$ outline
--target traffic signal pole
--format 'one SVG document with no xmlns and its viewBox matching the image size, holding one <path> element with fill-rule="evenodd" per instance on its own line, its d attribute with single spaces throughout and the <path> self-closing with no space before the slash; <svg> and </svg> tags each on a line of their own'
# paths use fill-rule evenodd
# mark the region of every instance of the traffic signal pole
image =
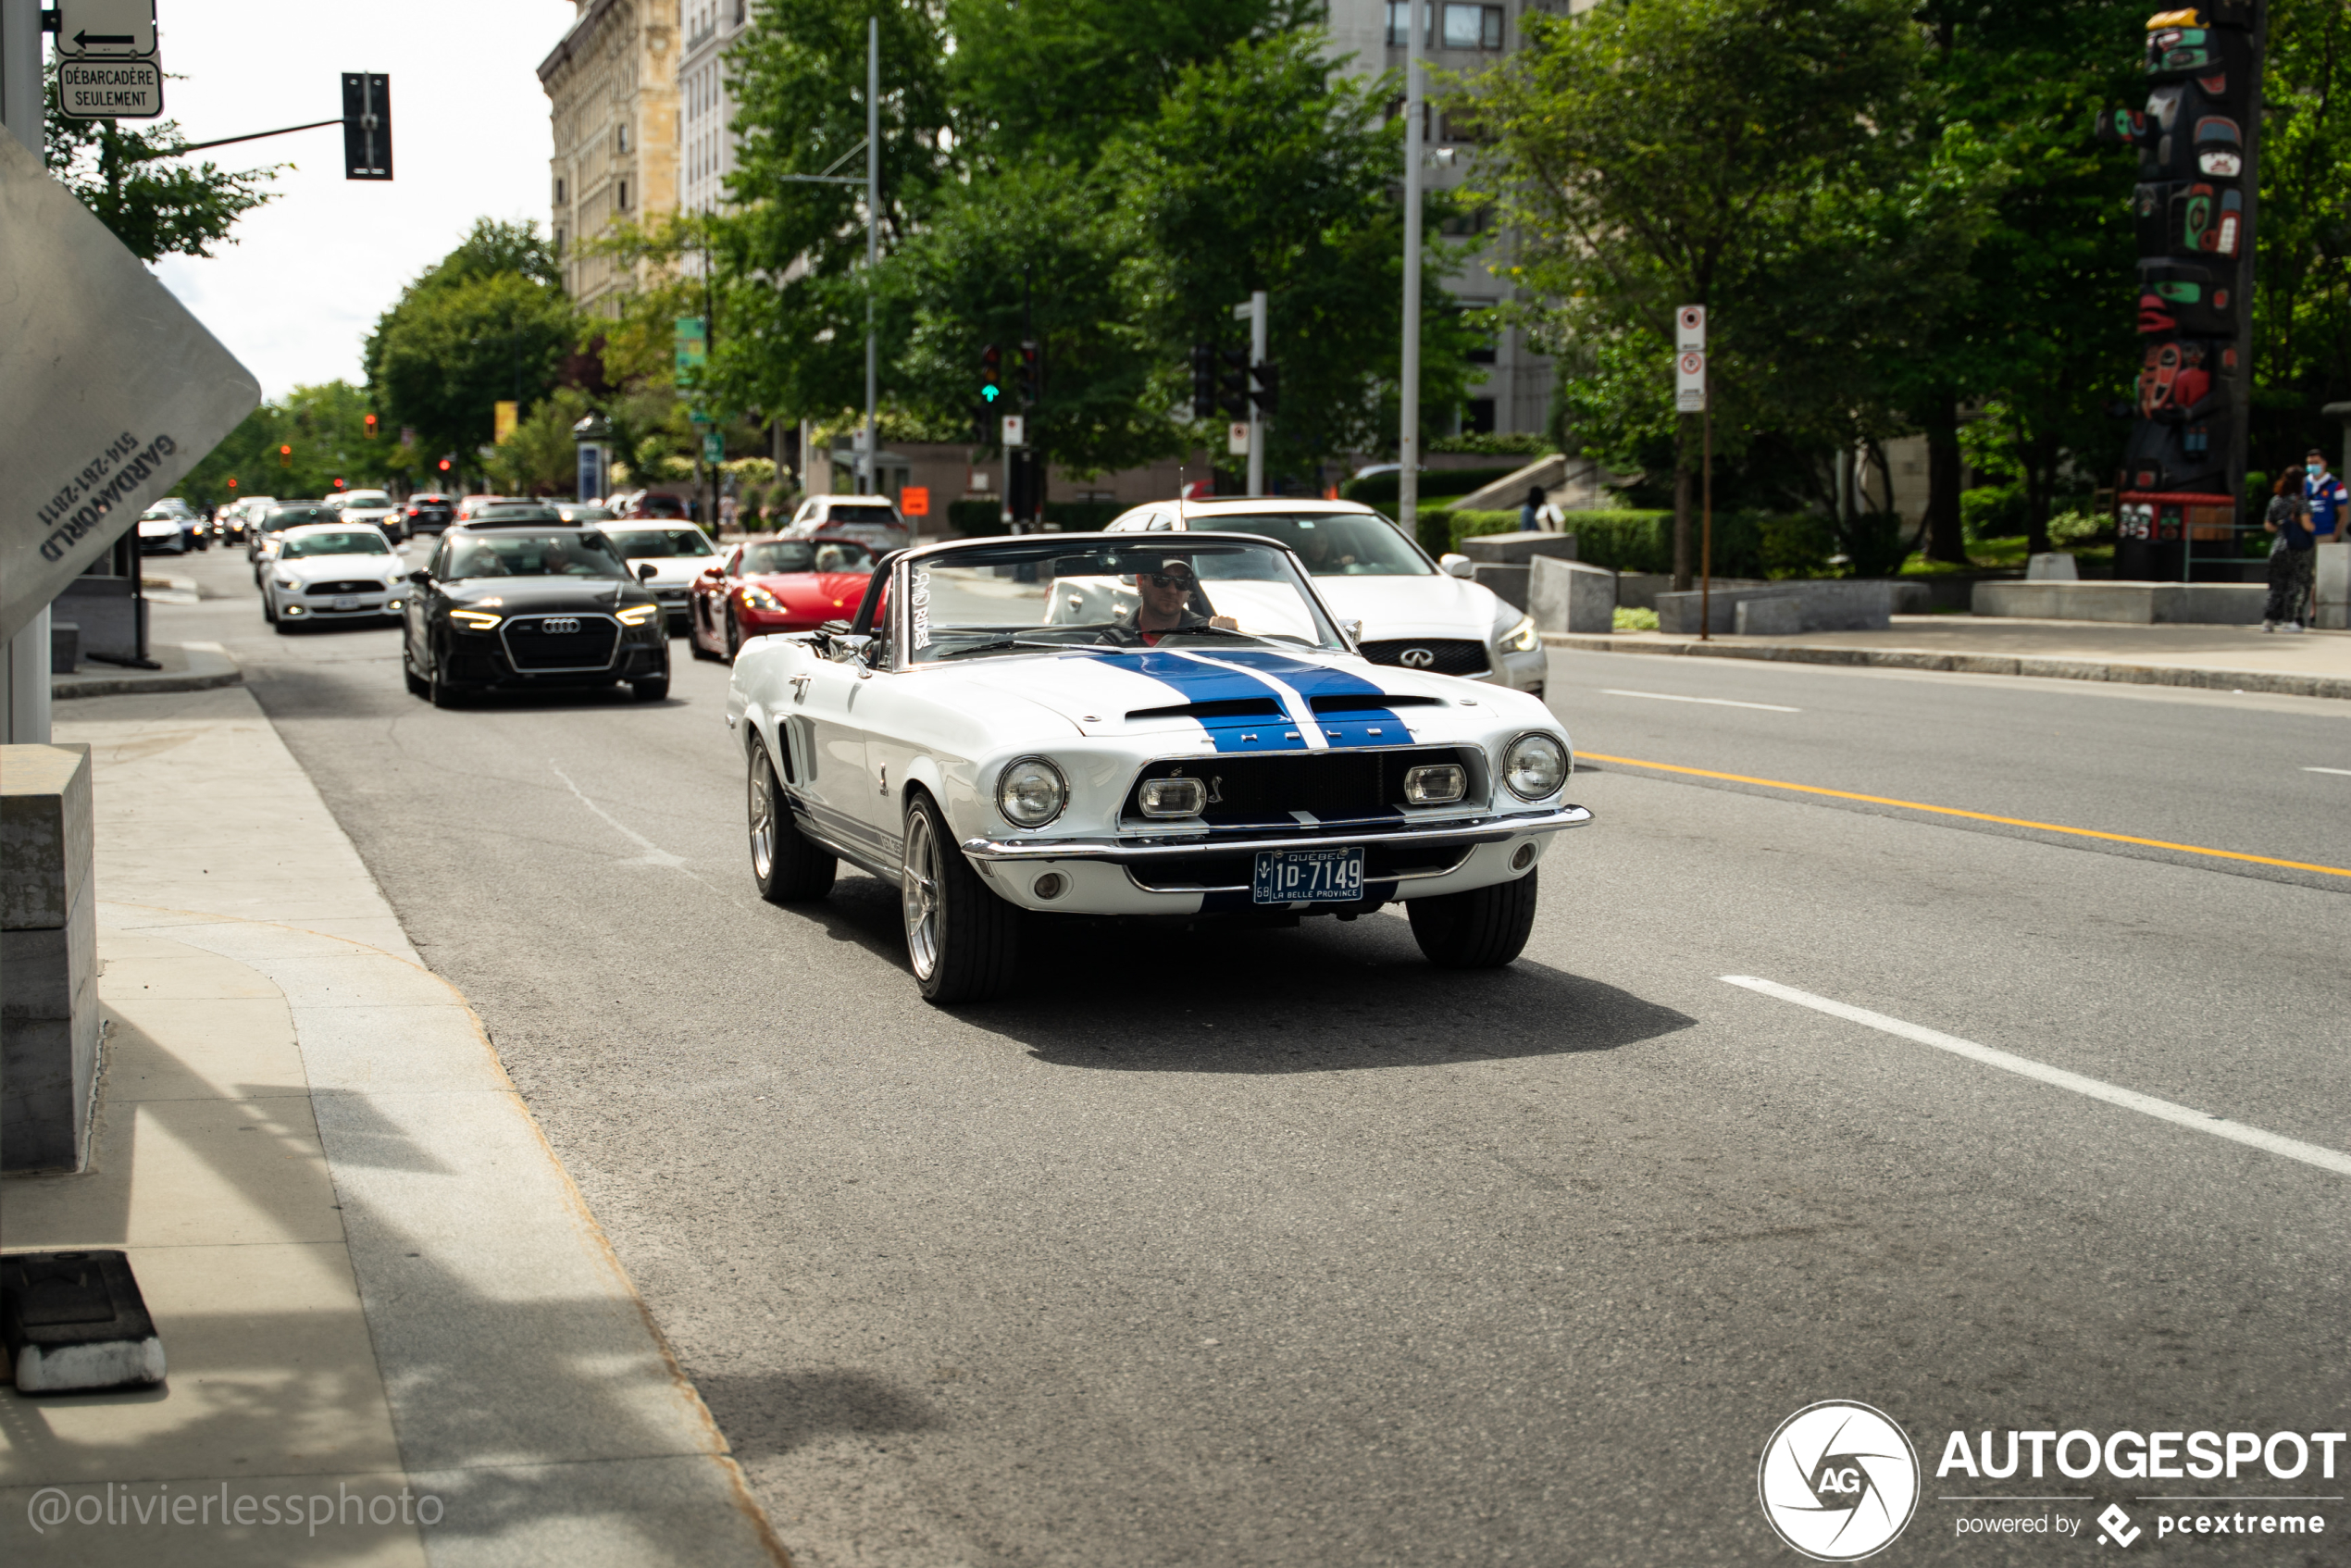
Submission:
<svg viewBox="0 0 2351 1568">
<path fill-rule="evenodd" d="M 1408 0 L 1404 162 L 1404 249 L 1401 361 L 1399 380 L 1399 522 L 1407 538 L 1417 538 L 1417 501 L 1419 463 L 1423 127 L 1422 22 L 1424 0 Z"/>
<path fill-rule="evenodd" d="M 1264 495 L 1264 456 L 1265 417 L 1262 404 L 1252 396 L 1250 412 L 1250 442 L 1248 462 L 1248 493 L 1251 498 Z M 1252 292 L 1248 308 L 1251 320 L 1250 364 L 1252 367 L 1265 364 L 1268 358 L 1269 329 L 1266 292 L 1261 290 Z"/>
<path fill-rule="evenodd" d="M 867 99 L 868 110 L 867 164 L 868 254 L 865 281 L 868 328 L 865 348 L 865 385 L 864 479 L 862 493 L 880 493 L 877 427 L 877 351 L 874 279 L 878 260 L 878 224 L 880 158 L 878 100 L 879 91 L 878 16 L 869 17 Z"/>
</svg>

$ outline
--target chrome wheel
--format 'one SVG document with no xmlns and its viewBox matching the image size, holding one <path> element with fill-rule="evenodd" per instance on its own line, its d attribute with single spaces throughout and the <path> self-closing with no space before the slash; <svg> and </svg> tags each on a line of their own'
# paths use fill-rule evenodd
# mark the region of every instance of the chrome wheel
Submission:
<svg viewBox="0 0 2351 1568">
<path fill-rule="evenodd" d="M 902 864 L 902 897 L 909 956 L 917 979 L 928 980 L 938 967 L 939 953 L 939 872 L 938 846 L 928 813 L 917 811 L 908 820 Z"/>
<path fill-rule="evenodd" d="M 749 777 L 749 828 L 751 851 L 755 877 L 763 886 L 772 879 L 776 855 L 775 794 L 771 767 L 763 746 L 756 751 Z"/>
</svg>

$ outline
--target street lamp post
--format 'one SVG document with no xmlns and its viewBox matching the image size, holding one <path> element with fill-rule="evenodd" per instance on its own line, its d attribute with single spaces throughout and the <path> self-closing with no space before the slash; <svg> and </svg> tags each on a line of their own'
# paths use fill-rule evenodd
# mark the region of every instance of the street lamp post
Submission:
<svg viewBox="0 0 2351 1568">
<path fill-rule="evenodd" d="M 1425 0 L 1411 0 L 1407 6 L 1406 116 L 1404 190 L 1404 267 L 1399 413 L 1399 521 L 1407 537 L 1417 538 L 1417 503 L 1419 457 L 1422 237 L 1423 88 L 1420 15 Z"/>
</svg>

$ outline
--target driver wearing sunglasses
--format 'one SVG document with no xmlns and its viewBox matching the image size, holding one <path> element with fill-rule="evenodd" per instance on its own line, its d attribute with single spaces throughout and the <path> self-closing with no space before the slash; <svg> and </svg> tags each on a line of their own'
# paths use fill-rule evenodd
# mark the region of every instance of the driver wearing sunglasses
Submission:
<svg viewBox="0 0 2351 1568">
<path fill-rule="evenodd" d="M 1157 570 L 1138 571 L 1136 581 L 1138 602 L 1132 612 L 1122 614 L 1102 634 L 1101 641 L 1116 646 L 1155 646 L 1164 635 L 1197 628 L 1238 629 L 1235 617 L 1202 615 L 1197 605 L 1207 603 L 1199 593 L 1198 579 L 1188 562 L 1179 559 L 1163 560 Z"/>
</svg>

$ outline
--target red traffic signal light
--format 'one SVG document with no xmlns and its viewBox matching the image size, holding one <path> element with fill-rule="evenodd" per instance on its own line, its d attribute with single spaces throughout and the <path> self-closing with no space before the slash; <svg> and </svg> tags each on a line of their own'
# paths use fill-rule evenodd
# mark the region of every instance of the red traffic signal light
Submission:
<svg viewBox="0 0 2351 1568">
<path fill-rule="evenodd" d="M 453 464 L 449 458 L 444 457 L 439 461 L 438 466 L 439 470 L 445 473 L 451 469 Z"/>
<path fill-rule="evenodd" d="M 336 478 L 333 481 L 334 488 L 338 490 L 343 489 L 345 485 L 345 481 L 341 478 Z"/>
<path fill-rule="evenodd" d="M 292 467 L 292 449 L 290 444 L 281 444 L 279 450 L 281 467 Z"/>
<path fill-rule="evenodd" d="M 229 477 L 226 480 L 226 484 L 229 489 L 232 491 L 238 487 L 238 480 L 233 477 Z"/>
<path fill-rule="evenodd" d="M 364 416 L 364 435 L 367 440 L 375 440 L 378 432 L 378 417 L 372 413 Z"/>
</svg>

